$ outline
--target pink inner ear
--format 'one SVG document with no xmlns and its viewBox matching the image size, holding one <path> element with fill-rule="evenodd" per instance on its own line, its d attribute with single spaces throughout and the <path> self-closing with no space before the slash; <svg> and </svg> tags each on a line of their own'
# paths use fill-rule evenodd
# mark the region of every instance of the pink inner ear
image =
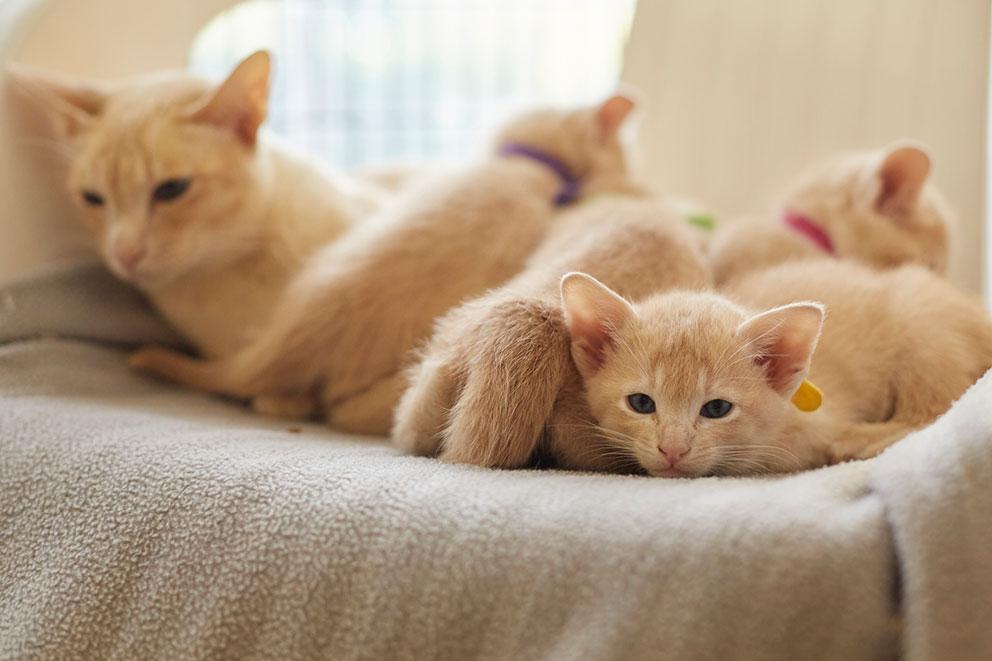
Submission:
<svg viewBox="0 0 992 661">
<path fill-rule="evenodd" d="M 634 105 L 633 101 L 623 96 L 617 95 L 607 100 L 598 110 L 596 114 L 596 119 L 601 133 L 605 136 L 610 136 L 617 132 L 628 116 L 633 109 Z"/>
<path fill-rule="evenodd" d="M 588 320 L 575 325 L 572 330 L 573 334 L 577 339 L 575 345 L 581 353 L 586 368 L 594 370 L 601 368 L 605 362 L 605 353 L 612 340 L 612 336 L 606 327 L 600 322 L 593 320 Z"/>
<path fill-rule="evenodd" d="M 797 375 L 802 371 L 801 365 L 796 362 L 796 358 L 779 354 L 766 353 L 755 358 L 755 365 L 764 366 L 769 383 L 774 390 L 781 392 L 788 390 L 793 386 Z M 770 348 L 773 352 L 777 350 Z"/>
<path fill-rule="evenodd" d="M 879 168 L 880 191 L 876 200 L 876 207 L 880 212 L 888 214 L 897 214 L 905 211 L 913 205 L 928 178 L 930 170 L 930 160 L 926 153 L 919 149 L 908 147 L 904 147 L 893 151 L 887 156 Z"/>
<path fill-rule="evenodd" d="M 754 352 L 754 363 L 764 369 L 769 386 L 782 395 L 791 395 L 809 366 L 816 345 L 823 319 L 823 309 L 816 304 L 806 303 L 784 306 L 753 317 L 741 327 L 744 337 Z"/>
</svg>

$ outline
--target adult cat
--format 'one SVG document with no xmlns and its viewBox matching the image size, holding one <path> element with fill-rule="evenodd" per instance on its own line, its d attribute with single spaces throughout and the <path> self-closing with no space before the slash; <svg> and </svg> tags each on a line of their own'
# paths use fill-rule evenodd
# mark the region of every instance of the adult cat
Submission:
<svg viewBox="0 0 992 661">
<path fill-rule="evenodd" d="M 212 85 L 183 73 L 159 73 L 106 85 L 62 78 L 17 66 L 9 70 L 20 87 L 44 109 L 70 153 L 67 187 L 106 264 L 115 275 L 141 289 L 163 316 L 205 356 L 227 356 L 238 350 L 267 319 L 292 276 L 316 249 L 332 240 L 379 205 L 384 194 L 372 186 L 326 170 L 258 132 L 266 117 L 271 66 L 269 53 L 258 51 L 241 62 L 221 85 Z"/>
</svg>

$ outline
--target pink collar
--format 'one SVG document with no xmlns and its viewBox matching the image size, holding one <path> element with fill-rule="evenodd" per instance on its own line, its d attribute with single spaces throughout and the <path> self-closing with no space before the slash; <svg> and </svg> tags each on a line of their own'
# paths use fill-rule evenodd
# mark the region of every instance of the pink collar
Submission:
<svg viewBox="0 0 992 661">
<path fill-rule="evenodd" d="M 836 256 L 836 250 L 833 242 L 830 236 L 822 226 L 807 216 L 787 210 L 783 214 L 782 218 L 785 225 L 794 231 L 802 235 L 822 250 L 832 256 Z"/>
</svg>

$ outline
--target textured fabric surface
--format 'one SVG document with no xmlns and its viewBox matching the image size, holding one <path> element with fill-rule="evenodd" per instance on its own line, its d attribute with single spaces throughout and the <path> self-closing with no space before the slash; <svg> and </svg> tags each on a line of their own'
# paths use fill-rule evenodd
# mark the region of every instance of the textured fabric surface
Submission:
<svg viewBox="0 0 992 661">
<path fill-rule="evenodd" d="M 35 280 L 0 287 L 0 343 L 40 336 L 55 335 L 126 345 L 142 343 L 159 343 L 174 346 L 182 345 L 180 337 L 155 316 L 141 294 L 115 279 L 100 267 L 84 267 Z"/>
<path fill-rule="evenodd" d="M 883 499 L 901 566 L 905 624 L 905 646 L 907 659 L 992 659 L 992 525 L 992 372 L 986 374 L 938 423 L 896 445 L 873 462 L 868 485 Z"/>
<path fill-rule="evenodd" d="M 180 390 L 128 373 L 119 348 L 79 339 L 42 338 L 13 341 L 0 347 L 0 659 L 74 658 L 593 659 L 886 659 L 903 651 L 912 659 L 989 658 L 987 619 L 992 573 L 990 568 L 992 381 L 987 377 L 936 426 L 907 440 L 878 459 L 783 478 L 675 480 L 538 471 L 490 471 L 398 455 L 384 440 L 346 437 L 312 424 L 300 427 L 251 415 L 239 406 Z"/>
</svg>

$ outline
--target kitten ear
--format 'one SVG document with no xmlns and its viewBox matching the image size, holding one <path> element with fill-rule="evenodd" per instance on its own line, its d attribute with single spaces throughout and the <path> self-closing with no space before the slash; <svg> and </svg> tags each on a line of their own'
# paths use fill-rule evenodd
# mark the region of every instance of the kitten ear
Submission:
<svg viewBox="0 0 992 661">
<path fill-rule="evenodd" d="M 636 102 L 630 94 L 617 93 L 602 102 L 595 110 L 595 121 L 600 134 L 605 138 L 614 136 L 619 130 L 636 106 Z"/>
<path fill-rule="evenodd" d="M 744 321 L 738 328 L 738 332 L 754 354 L 754 359 L 757 364 L 764 366 L 769 384 L 775 391 L 786 397 L 791 397 L 807 375 L 824 319 L 824 308 L 820 303 L 802 302 L 779 307 L 756 315 Z"/>
<path fill-rule="evenodd" d="M 267 116 L 268 97 L 271 68 L 271 55 L 266 51 L 258 51 L 244 59 L 227 78 L 190 116 L 193 121 L 208 123 L 231 130 L 247 146 L 255 145 L 258 129 Z"/>
<path fill-rule="evenodd" d="M 879 181 L 879 191 L 875 201 L 875 206 L 878 211 L 887 215 L 897 215 L 912 208 L 929 176 L 932 161 L 926 150 L 921 146 L 905 142 L 892 145 L 883 151 L 883 155 L 875 173 Z"/>
<path fill-rule="evenodd" d="M 70 79 L 46 72 L 42 72 L 23 65 L 9 64 L 6 69 L 8 79 L 46 113 L 59 137 L 70 138 L 85 130 L 91 126 L 104 108 L 109 93 L 101 84 Z"/>
<path fill-rule="evenodd" d="M 588 375 L 602 367 L 605 359 L 605 352 L 616 333 L 635 313 L 630 303 L 594 278 L 584 273 L 574 272 L 565 275 L 560 283 L 561 295 L 566 323 L 571 336 L 573 357 L 581 373 Z"/>
</svg>

